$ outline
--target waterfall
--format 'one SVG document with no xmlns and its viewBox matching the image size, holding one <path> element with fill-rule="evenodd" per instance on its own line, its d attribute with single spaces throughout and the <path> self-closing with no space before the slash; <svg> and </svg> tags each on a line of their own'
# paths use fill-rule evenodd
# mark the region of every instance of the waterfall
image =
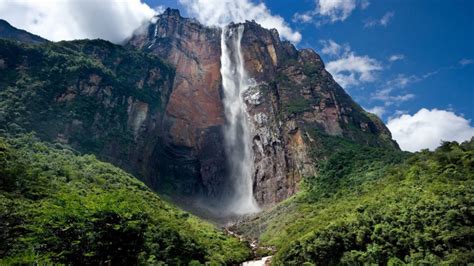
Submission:
<svg viewBox="0 0 474 266">
<path fill-rule="evenodd" d="M 225 110 L 226 122 L 224 130 L 225 149 L 229 167 L 229 173 L 231 189 L 229 211 L 239 215 L 244 214 L 258 212 L 259 208 L 253 196 L 253 177 L 254 163 L 250 137 L 247 119 L 246 107 L 241 94 L 250 87 L 250 80 L 247 75 L 244 66 L 243 58 L 241 52 L 241 40 L 244 29 L 243 24 L 237 27 L 233 26 L 227 26 L 222 29 L 221 40 L 221 72 L 224 97 L 223 101 Z"/>
</svg>

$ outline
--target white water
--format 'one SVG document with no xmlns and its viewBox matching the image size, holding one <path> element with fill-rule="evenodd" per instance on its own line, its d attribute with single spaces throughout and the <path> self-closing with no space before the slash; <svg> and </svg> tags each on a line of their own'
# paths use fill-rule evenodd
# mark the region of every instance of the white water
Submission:
<svg viewBox="0 0 474 266">
<path fill-rule="evenodd" d="M 242 263 L 242 266 L 264 266 L 269 264 L 272 256 L 268 256 L 260 259 L 249 261 Z"/>
<path fill-rule="evenodd" d="M 221 42 L 221 73 L 223 85 L 225 114 L 227 123 L 224 128 L 224 135 L 226 155 L 229 165 L 229 171 L 232 188 L 230 197 L 229 211 L 238 215 L 258 212 L 259 208 L 253 196 L 253 176 L 254 163 L 248 126 L 246 109 L 242 94 L 250 85 L 250 80 L 246 73 L 241 52 L 241 41 L 244 25 L 237 27 L 225 27 L 222 29 Z"/>
</svg>

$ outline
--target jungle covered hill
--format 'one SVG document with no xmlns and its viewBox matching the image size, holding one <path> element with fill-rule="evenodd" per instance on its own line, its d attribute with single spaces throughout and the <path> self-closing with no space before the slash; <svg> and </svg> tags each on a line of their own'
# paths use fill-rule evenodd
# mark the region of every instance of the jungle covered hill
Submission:
<svg viewBox="0 0 474 266">
<path fill-rule="evenodd" d="M 433 152 L 426 150 L 412 154 L 359 146 L 335 140 L 337 152 L 321 165 L 319 176 L 305 179 L 302 191 L 297 195 L 245 222 L 235 227 L 240 232 L 258 240 L 262 246 L 272 247 L 278 250 L 272 261 L 274 265 L 301 265 L 378 264 L 384 265 L 425 264 L 438 264 L 459 265 L 474 261 L 474 206 L 474 140 L 460 144 L 455 142 L 445 142 Z"/>
<path fill-rule="evenodd" d="M 41 142 L 29 134 L 18 137 L 0 137 L 0 265 L 45 264 L 93 265 L 106 264 L 119 265 L 156 264 L 165 263 L 170 265 L 197 264 L 208 262 L 219 264 L 231 264 L 243 261 L 250 256 L 250 251 L 245 242 L 241 242 L 236 238 L 225 235 L 214 226 L 176 208 L 165 202 L 141 182 L 129 174 L 110 164 L 99 161 L 92 155 L 81 155 L 68 147 Z"/>
</svg>

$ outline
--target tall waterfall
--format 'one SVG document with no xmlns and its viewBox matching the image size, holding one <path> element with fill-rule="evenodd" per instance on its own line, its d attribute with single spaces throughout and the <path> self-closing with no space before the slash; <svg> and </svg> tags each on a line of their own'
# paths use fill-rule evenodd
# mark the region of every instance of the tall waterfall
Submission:
<svg viewBox="0 0 474 266">
<path fill-rule="evenodd" d="M 254 166 L 253 154 L 248 126 L 246 109 L 242 94 L 250 85 L 250 81 L 244 68 L 243 58 L 241 52 L 241 40 L 244 29 L 243 25 L 236 27 L 227 26 L 222 29 L 221 42 L 221 73 L 223 85 L 225 114 L 227 122 L 224 129 L 225 150 L 229 166 L 230 181 L 232 186 L 229 210 L 236 214 L 243 214 L 257 212 L 259 208 L 253 196 L 253 182 L 252 178 Z"/>
</svg>

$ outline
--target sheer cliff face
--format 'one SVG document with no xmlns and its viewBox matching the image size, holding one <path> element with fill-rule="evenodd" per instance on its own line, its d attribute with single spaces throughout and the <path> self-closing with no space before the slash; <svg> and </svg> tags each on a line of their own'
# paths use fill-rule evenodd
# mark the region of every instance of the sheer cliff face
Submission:
<svg viewBox="0 0 474 266">
<path fill-rule="evenodd" d="M 245 33 L 242 39 L 242 48 L 250 77 L 254 77 L 258 85 L 246 92 L 245 98 L 252 126 L 256 168 L 254 185 L 255 197 L 264 206 L 272 205 L 294 194 L 298 189 L 298 184 L 302 177 L 316 175 L 315 162 L 322 159 L 310 155 L 311 150 L 318 149 L 321 144 L 318 138 L 321 134 L 346 138 L 371 145 L 385 146 L 396 148 L 396 143 L 392 141 L 390 133 L 378 118 L 368 116 L 345 92 L 325 69 L 321 58 L 314 51 L 307 49 L 297 51 L 291 43 L 281 41 L 276 30 L 267 30 L 252 22 L 246 22 Z"/>
<path fill-rule="evenodd" d="M 155 23 L 149 25 L 141 34 L 137 34 L 129 41 L 128 45 L 153 53 L 168 61 L 176 68 L 176 76 L 174 80 L 174 85 L 163 120 L 163 128 L 164 134 L 162 159 L 158 169 L 163 180 L 162 185 L 171 186 L 180 193 L 193 195 L 198 194 L 205 196 L 218 197 L 224 184 L 225 168 L 225 159 L 222 130 L 225 121 L 221 93 L 220 60 L 220 30 L 207 28 L 193 20 L 182 18 L 177 10 L 167 10 L 165 14 L 158 17 Z"/>
<path fill-rule="evenodd" d="M 254 196 L 261 206 L 270 206 L 294 194 L 302 177 L 315 174 L 314 162 L 321 159 L 310 156 L 309 151 L 322 145 L 318 138 L 319 134 L 344 137 L 360 143 L 397 148 L 388 131 L 380 120 L 367 114 L 350 98 L 325 69 L 320 57 L 313 50 L 296 50 L 292 44 L 281 41 L 276 30 L 264 29 L 254 22 L 246 22 L 241 43 L 245 69 L 257 83 L 243 94 L 247 109 L 255 160 L 254 185 Z M 219 197 L 225 181 L 226 169 L 222 127 L 225 123 L 220 72 L 220 29 L 204 27 L 194 20 L 182 18 L 177 10 L 169 10 L 157 17 L 156 21 L 130 39 L 127 45 L 157 54 L 176 67 L 176 76 L 163 120 L 163 159 L 159 169 L 161 178 L 169 180 L 178 191 L 191 194 L 196 193 Z"/>
</svg>

